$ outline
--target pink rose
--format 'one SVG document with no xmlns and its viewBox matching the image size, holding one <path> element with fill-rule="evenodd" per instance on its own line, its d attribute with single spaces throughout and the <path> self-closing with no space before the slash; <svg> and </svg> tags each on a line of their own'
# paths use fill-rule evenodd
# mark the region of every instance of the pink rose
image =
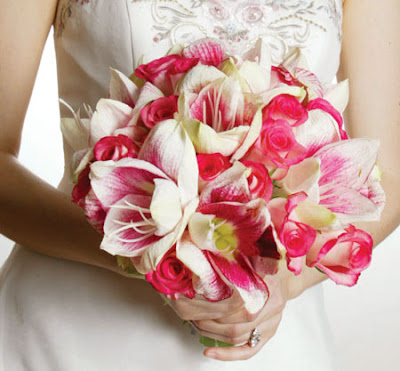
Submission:
<svg viewBox="0 0 400 371">
<path fill-rule="evenodd" d="M 266 153 L 288 152 L 295 145 L 296 141 L 294 134 L 290 125 L 284 120 L 267 120 L 263 125 L 261 133 L 261 140 L 262 150 Z"/>
<path fill-rule="evenodd" d="M 155 100 L 141 109 L 140 113 L 142 120 L 144 124 L 147 128 L 151 129 L 159 122 L 164 121 L 168 119 L 172 119 L 177 111 L 177 104 L 178 96 L 172 95 L 168 97 L 162 97 Z"/>
<path fill-rule="evenodd" d="M 356 284 L 361 272 L 368 267 L 371 261 L 373 244 L 371 236 L 367 233 L 350 225 L 345 231 L 334 238 L 325 242 L 319 252 L 315 261 L 307 262 L 309 266 L 318 268 L 324 272 L 336 283 L 348 286 L 352 286 Z"/>
<path fill-rule="evenodd" d="M 266 121 L 268 119 L 276 120 L 281 119 L 285 120 L 292 126 L 298 126 L 304 123 L 308 118 L 308 112 L 298 100 L 294 97 L 286 94 L 282 94 L 274 98 L 263 110 L 263 121 Z"/>
<path fill-rule="evenodd" d="M 287 199 L 281 197 L 277 197 L 271 200 L 268 205 L 273 225 L 280 241 L 286 250 L 286 258 L 289 271 L 290 270 L 296 274 L 300 274 L 302 270 L 302 265 L 306 255 L 315 241 L 317 236 L 317 233 L 315 229 L 308 225 L 299 221 L 295 212 L 295 210 L 299 203 L 307 199 L 308 196 L 303 192 L 292 195 Z"/>
<path fill-rule="evenodd" d="M 83 207 L 84 203 L 84 199 L 89 192 L 91 188 L 89 175 L 90 171 L 90 162 L 79 174 L 77 183 L 74 187 L 72 193 L 72 199 L 74 203 L 82 207 Z"/>
<path fill-rule="evenodd" d="M 180 77 L 196 65 L 198 64 L 199 60 L 198 58 L 186 58 L 176 54 L 165 56 L 166 57 L 159 58 L 147 64 L 143 64 L 137 67 L 135 71 L 135 75 L 140 78 L 150 82 L 161 90 L 166 95 L 172 94 L 175 86 Z"/>
<path fill-rule="evenodd" d="M 77 183 L 74 187 L 72 193 L 72 201 L 76 204 L 84 209 L 86 217 L 91 225 L 100 233 L 104 234 L 103 227 L 106 214 L 104 209 L 100 202 L 94 193 L 92 189 L 90 180 L 89 176 L 90 170 L 90 162 L 79 174 Z"/>
<path fill-rule="evenodd" d="M 264 123 L 259 137 L 254 146 L 259 149 L 268 159 L 278 167 L 285 168 L 289 166 L 301 162 L 306 156 L 308 150 L 298 143 L 293 132 L 292 128 L 287 121 L 282 119 L 274 120 L 267 119 Z"/>
<path fill-rule="evenodd" d="M 101 139 L 97 142 L 94 148 L 94 155 L 96 161 L 105 161 L 110 160 L 117 161 L 124 157 L 136 158 L 138 153 L 138 149 L 137 147 L 130 138 L 124 135 L 119 135 L 117 136 L 108 136 Z"/>
<path fill-rule="evenodd" d="M 156 270 L 150 272 L 146 274 L 146 280 L 151 283 L 154 288 L 171 299 L 178 299 L 181 294 L 191 299 L 195 297 L 195 292 L 192 281 L 192 273 L 176 256 L 176 248 L 175 246 L 167 252 L 158 264 Z"/>
<path fill-rule="evenodd" d="M 249 185 L 249 189 L 251 193 L 254 198 L 263 198 L 267 202 L 269 201 L 272 195 L 273 187 L 272 181 L 269 175 L 268 171 L 264 165 L 258 162 L 250 161 L 246 160 L 241 162 L 252 171 L 251 172 L 247 179 Z"/>
<path fill-rule="evenodd" d="M 280 239 L 282 243 L 285 247 L 287 251 L 288 256 L 292 258 L 302 257 L 302 256 L 306 255 L 308 251 L 314 242 L 316 237 L 316 231 L 311 227 L 306 224 L 296 221 L 287 219 L 284 224 L 280 233 Z"/>
<path fill-rule="evenodd" d="M 228 158 L 219 153 L 212 154 L 197 154 L 197 160 L 199 168 L 199 175 L 204 181 L 209 181 L 215 178 L 219 175 L 225 170 L 231 166 L 230 162 L 229 162 Z"/>
</svg>

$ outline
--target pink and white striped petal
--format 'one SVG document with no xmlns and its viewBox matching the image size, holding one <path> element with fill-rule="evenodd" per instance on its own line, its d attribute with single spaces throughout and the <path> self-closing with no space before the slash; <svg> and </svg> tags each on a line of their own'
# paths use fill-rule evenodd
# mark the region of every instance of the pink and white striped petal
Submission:
<svg viewBox="0 0 400 371">
<path fill-rule="evenodd" d="M 251 200 L 251 196 L 247 179 L 249 173 L 249 169 L 246 166 L 239 162 L 235 162 L 234 164 L 215 179 L 209 182 L 203 190 L 200 199 L 200 207 L 205 204 L 228 201 L 245 203 Z"/>
<path fill-rule="evenodd" d="M 221 64 L 225 57 L 225 53 L 223 45 L 215 40 L 211 39 L 202 39 L 192 43 L 188 46 L 183 49 L 182 55 L 187 58 L 199 58 L 200 62 L 204 65 L 211 65 L 217 67 Z"/>
<path fill-rule="evenodd" d="M 227 284 L 233 285 L 238 291 L 243 300 L 246 310 L 252 314 L 257 313 L 266 303 L 269 297 L 269 291 L 267 285 L 259 275 L 255 272 L 246 258 L 240 254 L 237 254 L 233 259 L 226 259 L 224 256 L 206 251 L 206 254 L 210 262 Z"/>
<path fill-rule="evenodd" d="M 206 254 L 191 241 L 188 235 L 186 235 L 180 240 L 178 240 L 176 250 L 177 258 L 183 262 L 193 273 L 196 277 L 193 277 L 193 283 L 196 293 L 203 296 L 208 300 L 213 302 L 223 300 L 229 298 L 233 292 L 231 288 L 221 279 L 212 266 L 206 256 Z"/>
<path fill-rule="evenodd" d="M 184 205 L 193 199 L 198 196 L 198 167 L 195 150 L 191 141 L 187 133 L 181 124 L 175 120 L 171 119 L 159 123 L 153 128 L 142 147 L 138 158 L 147 161 L 163 171 L 166 175 L 176 183 L 179 189 L 182 204 Z"/>
<path fill-rule="evenodd" d="M 321 195 L 333 188 L 343 187 L 357 189 L 362 187 L 375 165 L 379 146 L 379 142 L 373 139 L 357 138 L 333 143 L 320 149 L 313 157 L 321 159 L 321 178 L 319 182 L 321 189 Z"/>
<path fill-rule="evenodd" d="M 320 204 L 325 206 L 337 214 L 342 223 L 347 223 L 362 220 L 379 220 L 382 208 L 382 203 L 375 204 L 374 200 L 385 198 L 379 185 L 376 189 L 378 193 L 376 198 L 373 194 L 363 192 L 374 168 L 376 161 L 379 142 L 372 139 L 359 138 L 359 139 L 346 140 L 329 145 L 319 150 L 313 157 L 321 159 L 321 177 L 319 181 L 320 189 Z M 377 180 L 373 183 L 378 184 Z"/>
<path fill-rule="evenodd" d="M 142 255 L 144 250 L 151 244 L 159 240 L 162 237 L 154 235 L 158 228 L 152 220 L 150 211 L 151 197 L 149 196 L 129 194 L 114 204 L 108 212 L 104 224 L 104 237 L 100 247 L 104 250 L 113 255 L 130 256 L 128 257 Z"/>
<path fill-rule="evenodd" d="M 315 109 L 310 111 L 309 112 L 307 121 L 294 129 L 296 140 L 304 147 L 308 150 L 308 156 L 310 156 L 326 145 L 341 140 L 337 122 L 333 118 L 331 115 L 319 109 Z"/>
<path fill-rule="evenodd" d="M 92 188 L 102 204 L 108 209 L 119 200 L 130 194 L 145 196 L 152 196 L 154 189 L 154 179 L 159 178 L 168 180 L 168 178 L 163 172 L 153 165 L 148 162 L 142 160 L 130 158 L 124 158 L 115 163 L 114 161 L 96 162 L 91 165 L 90 179 Z"/>
<path fill-rule="evenodd" d="M 212 82 L 201 90 L 196 98 L 190 105 L 190 112 L 191 118 L 198 120 L 211 127 L 217 132 L 222 132 L 230 130 L 237 126 L 242 124 L 243 119 L 244 101 L 243 93 L 239 82 L 235 78 L 227 77 Z"/>
</svg>

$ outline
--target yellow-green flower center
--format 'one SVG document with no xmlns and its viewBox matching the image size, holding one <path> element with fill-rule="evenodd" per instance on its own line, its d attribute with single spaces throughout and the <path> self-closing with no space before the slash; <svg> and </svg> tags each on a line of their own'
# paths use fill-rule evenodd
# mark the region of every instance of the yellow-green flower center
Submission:
<svg viewBox="0 0 400 371">
<path fill-rule="evenodd" d="M 236 248 L 238 244 L 238 241 L 235 235 L 235 230 L 232 224 L 223 219 L 217 218 L 213 218 L 212 222 L 215 228 L 213 234 L 213 238 L 216 247 L 219 251 L 225 255 L 230 255 Z"/>
</svg>

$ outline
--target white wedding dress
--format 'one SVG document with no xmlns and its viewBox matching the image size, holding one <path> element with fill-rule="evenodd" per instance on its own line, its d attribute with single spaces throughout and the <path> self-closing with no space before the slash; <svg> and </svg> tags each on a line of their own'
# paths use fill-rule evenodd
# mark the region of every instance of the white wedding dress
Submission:
<svg viewBox="0 0 400 371">
<path fill-rule="evenodd" d="M 146 282 L 125 278 L 99 268 L 52 258 L 33 253 L 17 245 L 3 268 L 0 278 L 0 371 L 109 371 L 136 370 L 145 371 L 168 370 L 181 371 L 219 370 L 328 371 L 337 369 L 337 359 L 325 313 L 321 286 L 310 289 L 298 298 L 288 303 L 280 326 L 276 335 L 256 356 L 247 361 L 225 363 L 205 358 L 198 340 Z M 300 46 L 307 57 L 311 68 L 322 81 L 329 82 L 334 78 L 339 64 L 342 8 L 340 0 L 60 0 L 55 21 L 55 36 L 60 96 L 76 110 L 85 102 L 94 108 L 97 100 L 108 95 L 109 66 L 130 75 L 142 55 L 147 61 L 161 56 L 175 43 L 187 44 L 201 37 L 215 37 L 225 44 L 231 54 L 239 54 L 248 49 L 260 35 L 271 48 L 274 63 L 278 64 L 289 49 Z M 68 173 L 71 150 L 65 145 L 66 174 L 59 187 L 69 193 L 72 187 Z M 63 109 L 62 116 L 71 114 Z"/>
</svg>

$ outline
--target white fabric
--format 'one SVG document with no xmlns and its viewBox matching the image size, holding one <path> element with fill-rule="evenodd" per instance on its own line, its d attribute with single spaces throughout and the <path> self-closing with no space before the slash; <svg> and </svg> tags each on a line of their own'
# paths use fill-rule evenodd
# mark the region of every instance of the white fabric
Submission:
<svg viewBox="0 0 400 371">
<path fill-rule="evenodd" d="M 9 371 L 133 370 L 154 371 L 161 369 L 172 370 L 241 370 L 245 367 L 253 371 L 266 370 L 293 371 L 334 370 L 336 357 L 324 309 L 321 287 L 310 289 L 300 297 L 288 303 L 277 334 L 256 357 L 244 362 L 223 363 L 205 358 L 197 339 L 146 282 L 127 279 L 101 269 L 39 255 L 17 245 L 0 274 L 0 370 Z M 294 46 L 301 47 L 309 60 L 311 69 L 324 81 L 331 81 L 335 74 L 339 64 L 341 11 L 340 0 L 153 0 L 60 0 L 55 21 L 55 39 L 57 56 L 60 96 L 77 110 L 84 101 L 94 108 L 97 100 L 107 95 L 110 66 L 129 75 L 142 56 L 147 60 L 161 56 L 176 42 L 187 44 L 199 37 L 216 36 L 235 54 L 241 54 L 260 34 L 271 48 L 275 64 L 279 62 L 285 53 Z M 67 173 L 59 188 L 69 193 L 72 187 Z M 65 145 L 66 162 L 70 162 L 71 150 Z M 69 114 L 62 108 L 63 115 Z"/>
</svg>

